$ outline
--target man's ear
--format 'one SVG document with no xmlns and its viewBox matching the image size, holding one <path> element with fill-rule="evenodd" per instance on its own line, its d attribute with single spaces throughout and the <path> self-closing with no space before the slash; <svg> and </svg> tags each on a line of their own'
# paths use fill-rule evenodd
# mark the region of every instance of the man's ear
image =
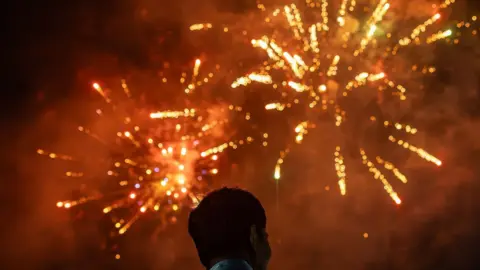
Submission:
<svg viewBox="0 0 480 270">
<path fill-rule="evenodd" d="M 256 226 L 255 225 L 251 225 L 250 230 L 250 243 L 254 250 L 255 250 L 258 242 L 258 238 Z"/>
</svg>

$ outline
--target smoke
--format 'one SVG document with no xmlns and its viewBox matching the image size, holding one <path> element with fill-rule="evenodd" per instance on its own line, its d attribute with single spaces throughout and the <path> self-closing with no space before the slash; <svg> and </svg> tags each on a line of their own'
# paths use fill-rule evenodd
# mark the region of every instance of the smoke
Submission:
<svg viewBox="0 0 480 270">
<path fill-rule="evenodd" d="M 92 144 L 83 144 L 79 148 L 79 141 L 83 141 L 80 136 L 76 136 L 76 126 L 66 119 L 74 115 L 70 113 L 64 114 L 69 110 L 51 110 L 36 116 L 37 122 L 23 130 L 23 134 L 18 138 L 15 152 L 11 153 L 9 158 L 14 160 L 16 165 L 15 169 L 18 173 L 9 185 L 9 190 L 15 190 L 15 185 L 19 185 L 15 204 L 11 206 L 16 208 L 15 216 L 4 223 L 6 227 L 3 232 L 9 232 L 1 239 L 5 241 L 4 245 L 10 247 L 4 251 L 8 257 L 3 262 L 7 264 L 14 261 L 17 267 L 30 268 L 34 265 L 45 265 L 51 262 L 60 265 L 75 261 L 80 256 L 82 251 L 79 247 L 83 246 L 93 251 L 99 249 L 103 237 L 93 221 L 96 217 L 90 216 L 84 223 L 85 234 L 83 238 L 79 237 L 75 228 L 78 224 L 76 215 L 82 213 L 78 212 L 72 215 L 66 211 L 60 211 L 54 206 L 58 200 L 71 196 L 72 191 L 77 189 L 82 185 L 75 179 L 65 177 L 65 171 L 79 169 L 71 163 L 59 160 L 55 161 L 36 155 L 36 148 L 48 149 L 57 153 L 79 154 L 85 151 L 100 159 L 106 155 L 105 151 Z M 80 99 L 75 105 L 68 101 L 68 108 L 82 110 L 85 105 Z M 90 168 L 92 173 L 103 169 L 101 163 L 97 163 L 95 167 Z M 92 186 L 99 185 L 92 178 L 90 184 Z M 67 104 L 58 104 L 59 108 Z"/>
<path fill-rule="evenodd" d="M 230 136 L 228 135 L 227 130 L 230 114 L 229 116 L 229 112 L 228 105 L 224 104 L 217 104 L 219 105 L 210 106 L 207 110 L 208 115 L 206 122 L 210 123 L 211 133 L 210 135 L 212 136 L 214 141 L 216 141 L 219 139 L 228 140 Z"/>
</svg>

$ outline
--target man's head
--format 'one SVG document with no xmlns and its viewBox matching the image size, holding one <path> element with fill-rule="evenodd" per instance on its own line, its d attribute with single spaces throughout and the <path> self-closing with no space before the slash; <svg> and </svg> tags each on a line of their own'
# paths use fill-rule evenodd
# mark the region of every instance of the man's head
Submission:
<svg viewBox="0 0 480 270">
<path fill-rule="evenodd" d="M 266 231 L 266 218 L 265 211 L 258 199 L 249 192 L 235 188 L 223 188 L 212 192 L 205 197 L 200 203 L 197 208 L 192 211 L 189 218 L 188 229 L 190 234 L 194 241 L 201 261 L 204 266 L 208 268 L 217 260 L 232 258 L 246 259 L 255 270 L 261 270 L 265 269 L 270 257 L 270 248 Z"/>
</svg>

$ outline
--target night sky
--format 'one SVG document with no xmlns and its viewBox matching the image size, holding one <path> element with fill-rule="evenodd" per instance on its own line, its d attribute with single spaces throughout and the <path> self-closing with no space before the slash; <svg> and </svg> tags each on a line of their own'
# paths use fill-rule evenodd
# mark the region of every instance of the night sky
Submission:
<svg viewBox="0 0 480 270">
<path fill-rule="evenodd" d="M 255 9 L 255 0 L 172 1 L 165 5 L 160 1 L 146 0 L 12 1 L 2 8 L 7 30 L 2 34 L 3 54 L 2 99 L 1 166 L 3 174 L 1 187 L 0 262 L 10 269 L 202 269 L 186 230 L 186 212 L 181 215 L 178 223 L 161 232 L 155 232 L 155 220 L 138 225 L 121 241 L 123 258 L 118 262 L 101 247 L 104 242 L 103 227 L 93 220 L 77 225 L 68 214 L 61 213 L 54 207 L 55 197 L 67 189 L 57 187 L 48 166 L 33 155 L 38 144 L 54 145 L 70 133 L 55 130 L 56 123 L 64 123 L 71 118 L 80 119 L 82 107 L 91 97 L 91 79 L 109 77 L 119 74 L 156 74 L 167 61 L 182 66 L 199 54 L 229 54 L 229 48 L 213 48 L 191 38 L 185 30 L 194 20 L 192 13 L 200 19 L 227 18 L 245 15 Z M 319 165 L 312 159 L 302 160 L 293 158 L 286 173 L 288 181 L 279 188 L 280 201 L 279 205 L 270 175 L 276 160 L 270 152 L 248 153 L 243 157 L 232 158 L 238 166 L 235 181 L 258 195 L 267 208 L 273 248 L 272 269 L 477 269 L 480 237 L 478 192 L 480 188 L 480 142 L 479 44 L 472 42 L 451 49 L 441 45 L 436 48 L 434 61 L 439 70 L 438 75 L 426 82 L 426 98 L 419 106 L 427 108 L 422 118 L 433 148 L 448 157 L 442 169 L 412 168 L 413 179 L 403 191 L 405 203 L 398 209 L 384 195 L 380 187 L 368 184 L 364 179 L 357 184 L 358 194 L 344 198 L 326 189 L 321 176 L 335 177 L 322 172 L 332 170 L 328 165 Z M 479 14 L 479 1 L 460 1 L 464 8 L 460 16 Z M 312 155 L 311 148 L 319 147 L 329 139 L 325 137 L 300 148 L 292 155 Z"/>
</svg>

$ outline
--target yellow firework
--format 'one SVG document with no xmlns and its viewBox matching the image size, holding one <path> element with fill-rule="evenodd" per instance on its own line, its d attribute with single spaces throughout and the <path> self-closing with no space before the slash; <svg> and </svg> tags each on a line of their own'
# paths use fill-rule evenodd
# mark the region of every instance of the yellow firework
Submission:
<svg viewBox="0 0 480 270">
<path fill-rule="evenodd" d="M 250 73 L 236 79 L 232 84 L 231 88 L 246 87 L 253 84 L 269 85 L 279 92 L 279 98 L 265 105 L 265 109 L 287 113 L 289 109 L 295 106 L 303 106 L 315 114 L 330 114 L 336 127 L 340 128 L 359 113 L 344 103 L 353 98 L 369 101 L 374 100 L 378 104 L 404 102 L 409 96 L 410 92 L 417 93 L 421 90 L 419 78 L 436 72 L 436 68 L 428 63 L 420 64 L 432 45 L 442 41 L 457 44 L 460 33 L 444 27 L 445 23 L 441 15 L 454 4 L 455 0 L 447 0 L 433 6 L 430 14 L 426 14 L 418 25 L 402 25 L 400 16 L 394 12 L 401 10 L 400 3 L 391 3 L 387 0 L 369 1 L 343 0 L 335 7 L 327 0 L 307 0 L 300 1 L 276 8 L 268 8 L 259 2 L 258 8 L 264 15 L 261 24 L 253 23 L 254 28 L 245 28 L 241 34 L 251 38 L 251 45 L 265 52 L 266 60 Z M 382 125 L 396 133 L 390 135 L 388 139 L 392 144 L 401 147 L 438 166 L 442 164 L 440 160 L 425 150 L 400 138 L 417 133 L 417 129 L 410 125 L 393 121 L 378 122 L 377 117 L 369 115 L 367 121 Z M 358 150 L 366 167 L 381 183 L 394 202 L 400 204 L 401 200 L 381 170 L 389 171 L 403 183 L 407 182 L 406 176 L 390 162 L 379 156 L 370 158 L 361 144 Z M 339 191 L 343 195 L 347 194 L 347 170 L 342 153 L 342 146 L 336 146 L 334 154 L 334 165 L 338 178 Z M 300 144 L 309 130 L 317 125 L 316 121 L 307 116 L 294 127 L 296 143 Z M 290 149 L 288 148 L 280 153 L 274 173 L 274 178 L 279 180 L 281 176 L 281 167 Z M 474 16 L 471 20 L 459 22 L 457 28 L 472 28 L 478 17 Z M 211 24 L 201 24 L 191 28 L 191 30 L 209 29 L 216 26 Z M 473 29 L 472 35 L 476 35 L 478 29 Z M 370 2 L 377 2 L 372 7 Z"/>
</svg>

